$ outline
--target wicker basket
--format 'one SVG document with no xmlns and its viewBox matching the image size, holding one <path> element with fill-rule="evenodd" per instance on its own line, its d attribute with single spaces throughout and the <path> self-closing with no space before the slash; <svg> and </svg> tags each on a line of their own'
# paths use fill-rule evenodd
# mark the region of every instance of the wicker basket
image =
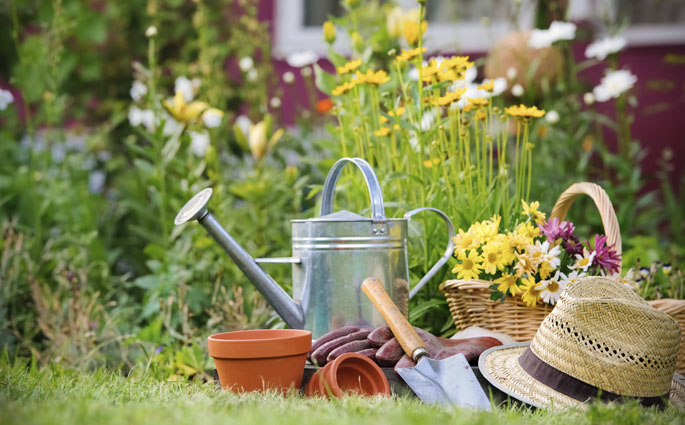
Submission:
<svg viewBox="0 0 685 425">
<path fill-rule="evenodd" d="M 465 329 L 470 326 L 477 326 L 497 332 L 501 332 L 511 336 L 518 341 L 523 342 L 532 340 L 540 324 L 553 307 L 546 304 L 529 307 L 518 297 L 507 297 L 504 302 L 490 300 L 492 282 L 481 280 L 449 280 L 441 284 L 440 288 L 446 296 L 457 330 Z M 619 226 L 613 206 L 605 191 L 599 186 L 593 183 L 584 182 L 574 184 L 562 193 L 554 206 L 550 219 L 556 217 L 562 222 L 570 206 L 579 195 L 586 195 L 591 197 L 599 211 L 607 239 L 607 245 L 614 245 L 618 255 L 622 253 L 622 244 Z M 664 300 L 651 301 L 652 306 L 668 313 L 680 323 L 681 329 L 685 329 L 685 300 Z M 681 342 L 677 368 L 680 374 L 685 370 L 685 330 Z"/>
</svg>

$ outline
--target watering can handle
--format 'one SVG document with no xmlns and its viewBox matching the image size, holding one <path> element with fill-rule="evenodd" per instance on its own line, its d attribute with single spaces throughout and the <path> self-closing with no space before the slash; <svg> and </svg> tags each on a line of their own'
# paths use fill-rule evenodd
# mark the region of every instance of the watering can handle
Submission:
<svg viewBox="0 0 685 425">
<path fill-rule="evenodd" d="M 358 167 L 363 174 L 368 189 L 371 202 L 371 215 L 373 220 L 386 220 L 382 194 L 379 182 L 372 168 L 368 162 L 361 158 L 342 158 L 334 164 L 326 178 L 323 189 L 322 200 L 320 214 L 322 216 L 332 213 L 332 207 L 335 187 L 339 177 L 343 169 L 348 163 L 352 163 Z"/>
<path fill-rule="evenodd" d="M 413 209 L 404 215 L 404 219 L 409 219 L 414 215 L 426 211 L 431 211 L 439 215 L 444 221 L 448 231 L 449 240 L 448 245 L 443 255 L 433 266 L 428 272 L 414 287 L 409 294 L 409 300 L 425 285 L 450 258 L 453 254 L 455 246 L 453 239 L 456 235 L 454 226 L 449 217 L 439 209 L 427 207 Z"/>
</svg>

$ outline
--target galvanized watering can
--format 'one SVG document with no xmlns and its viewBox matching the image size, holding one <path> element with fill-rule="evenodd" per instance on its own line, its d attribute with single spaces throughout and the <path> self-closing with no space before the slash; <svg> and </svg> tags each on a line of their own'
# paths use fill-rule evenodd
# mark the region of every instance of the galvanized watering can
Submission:
<svg viewBox="0 0 685 425">
<path fill-rule="evenodd" d="M 181 210 L 175 218 L 175 224 L 179 225 L 196 219 L 227 253 L 290 327 L 310 330 L 315 339 L 330 331 L 348 324 L 381 326 L 386 323 L 374 306 L 361 291 L 361 283 L 366 277 L 374 276 L 383 283 L 387 292 L 406 317 L 408 310 L 408 302 L 451 257 L 454 247 L 452 238 L 455 234 L 452 222 L 442 211 L 432 208 L 420 208 L 407 212 L 403 218 L 389 218 L 385 216 L 382 194 L 378 180 L 371 166 L 362 158 L 342 158 L 334 164 L 325 181 L 322 194 L 321 212 L 319 217 L 305 220 L 292 220 L 292 258 L 253 259 L 224 229 L 206 207 L 212 193 L 210 188 L 204 189 L 193 197 Z M 408 223 L 411 217 L 423 211 L 431 211 L 441 216 L 447 226 L 449 241 L 443 256 L 409 292 L 408 249 Z M 367 218 L 347 211 L 332 212 L 335 185 L 344 167 L 350 163 L 356 165 L 363 174 L 371 199 L 371 217 Z M 293 263 L 293 295 L 292 299 L 257 263 Z"/>
</svg>

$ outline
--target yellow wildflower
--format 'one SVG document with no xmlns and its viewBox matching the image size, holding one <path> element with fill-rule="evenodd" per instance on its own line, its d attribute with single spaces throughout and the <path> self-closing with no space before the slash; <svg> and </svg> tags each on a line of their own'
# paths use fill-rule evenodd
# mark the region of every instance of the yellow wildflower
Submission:
<svg viewBox="0 0 685 425">
<path fill-rule="evenodd" d="M 425 21 L 421 22 L 420 31 L 419 28 L 419 24 L 418 20 L 405 20 L 403 25 L 403 29 L 404 35 L 406 40 L 409 45 L 416 45 L 419 39 L 426 31 L 428 23 Z"/>
<path fill-rule="evenodd" d="M 439 73 L 441 69 L 438 63 L 435 59 L 431 59 L 427 65 L 422 67 L 422 78 L 424 82 L 431 82 L 434 76 L 435 76 Z"/>
<path fill-rule="evenodd" d="M 372 70 L 368 70 L 365 74 L 358 71 L 356 72 L 357 82 L 360 83 L 365 83 L 377 85 L 383 84 L 389 81 L 390 79 L 387 74 L 384 70 L 380 70 L 375 72 Z"/>
<path fill-rule="evenodd" d="M 497 242 L 489 242 L 482 247 L 483 254 L 483 267 L 485 272 L 489 274 L 495 274 L 497 270 L 501 270 L 504 266 L 501 244 Z"/>
<path fill-rule="evenodd" d="M 453 238 L 453 242 L 454 242 L 457 250 L 462 250 L 473 249 L 477 248 L 480 244 L 471 231 L 465 232 L 461 229 L 459 229 L 459 233 Z"/>
<path fill-rule="evenodd" d="M 422 48 L 421 51 L 418 47 L 413 49 L 407 50 L 402 49 L 402 50 L 401 54 L 396 57 L 396 60 L 403 62 L 403 61 L 407 62 L 419 56 L 419 55 L 427 50 L 426 48 Z"/>
<path fill-rule="evenodd" d="M 522 290 L 517 284 L 518 277 L 516 275 L 512 275 L 506 272 L 503 276 L 495 280 L 494 282 L 499 284 L 497 288 L 499 291 L 506 294 L 508 290 L 512 297 L 522 292 Z"/>
<path fill-rule="evenodd" d="M 522 104 L 518 106 L 513 106 L 505 108 L 505 112 L 510 115 L 515 117 L 527 119 L 532 117 L 537 118 L 544 116 L 545 112 L 544 110 L 539 110 L 536 106 L 528 107 Z"/>
<path fill-rule="evenodd" d="M 471 250 L 468 255 L 463 251 L 459 253 L 458 258 L 461 262 L 456 265 L 453 269 L 452 272 L 457 274 L 458 278 L 466 280 L 474 279 L 478 279 L 480 271 L 482 271 L 480 263 L 483 259 L 475 250 Z"/>
<path fill-rule="evenodd" d="M 431 168 L 434 166 L 439 164 L 440 160 L 438 158 L 434 158 L 431 160 L 432 159 L 426 160 L 423 163 L 423 165 L 427 168 Z"/>
<path fill-rule="evenodd" d="M 439 81 L 455 81 L 459 79 L 459 75 L 453 70 L 451 69 L 447 69 L 449 70 L 444 70 L 438 73 L 437 76 Z"/>
<path fill-rule="evenodd" d="M 529 307 L 532 307 L 536 305 L 540 299 L 540 294 L 541 290 L 535 280 L 531 275 L 526 278 L 522 279 L 523 287 L 522 286 L 523 293 L 521 297 L 523 302 Z"/>
<path fill-rule="evenodd" d="M 375 135 L 380 137 L 388 135 L 391 131 L 390 129 L 386 127 L 383 127 L 373 133 L 375 134 Z"/>
<path fill-rule="evenodd" d="M 461 74 L 467 69 L 472 67 L 474 64 L 474 62 L 470 62 L 468 56 L 454 56 L 444 60 L 441 64 L 441 68 L 446 70 L 447 69 L 452 69 Z"/>
<path fill-rule="evenodd" d="M 388 122 L 388 118 L 384 116 L 380 116 L 379 119 L 380 123 L 386 123 Z"/>
<path fill-rule="evenodd" d="M 489 102 L 489 100 L 485 98 L 482 97 L 478 98 L 468 98 L 467 96 L 467 101 L 468 99 L 469 103 L 475 106 L 487 106 Z"/>
<path fill-rule="evenodd" d="M 349 73 L 358 68 L 362 64 L 362 60 L 361 59 L 357 59 L 357 60 L 350 61 L 348 62 L 344 65 L 340 67 L 336 67 L 339 74 L 344 74 Z"/>
<path fill-rule="evenodd" d="M 336 88 L 332 90 L 332 95 L 334 96 L 338 96 L 343 94 L 355 87 L 356 83 L 355 81 L 351 81 L 347 82 L 337 86 Z"/>
<path fill-rule="evenodd" d="M 323 25 L 323 32 L 325 41 L 330 44 L 334 43 L 336 39 L 336 35 L 334 23 L 330 21 L 326 21 Z"/>
<path fill-rule="evenodd" d="M 466 90 L 465 88 L 459 88 L 453 92 L 449 91 L 445 93 L 445 96 L 439 97 L 433 101 L 433 105 L 440 106 L 446 106 L 450 104 L 459 100 Z"/>
<path fill-rule="evenodd" d="M 555 270 L 555 268 L 551 263 L 547 261 L 543 261 L 538 268 L 538 272 L 543 280 L 548 278 L 551 274 L 551 272 Z"/>
<path fill-rule="evenodd" d="M 403 115 L 405 111 L 405 108 L 403 107 L 399 107 L 394 111 L 390 111 L 389 110 L 388 115 L 394 117 L 398 117 Z"/>
<path fill-rule="evenodd" d="M 164 101 L 163 103 L 171 115 L 179 122 L 186 123 L 200 116 L 209 106 L 206 102 L 194 101 L 188 104 L 185 100 L 181 91 L 176 91 L 175 95 L 172 101 Z"/>
<path fill-rule="evenodd" d="M 530 217 L 531 216 L 534 218 L 535 222 L 540 224 L 544 223 L 546 217 L 545 213 L 538 211 L 539 205 L 540 205 L 538 201 L 531 202 L 529 206 L 524 200 L 521 200 L 523 208 L 522 214 Z"/>
<path fill-rule="evenodd" d="M 477 87 L 478 89 L 483 90 L 489 91 L 493 91 L 494 87 L 494 81 L 492 80 L 488 80 L 490 81 L 485 82 Z"/>
<path fill-rule="evenodd" d="M 515 229 L 514 233 L 521 235 L 524 235 L 529 238 L 533 238 L 540 235 L 540 231 L 539 227 L 535 226 L 529 222 L 525 222 L 519 224 Z"/>
<path fill-rule="evenodd" d="M 486 120 L 487 116 L 487 114 L 484 108 L 480 108 L 476 113 L 474 117 L 477 120 L 482 121 Z"/>
<path fill-rule="evenodd" d="M 525 274 L 531 275 L 537 273 L 537 268 L 535 264 L 529 256 L 525 253 L 516 253 L 516 263 L 514 267 L 517 276 L 522 276 Z"/>
</svg>

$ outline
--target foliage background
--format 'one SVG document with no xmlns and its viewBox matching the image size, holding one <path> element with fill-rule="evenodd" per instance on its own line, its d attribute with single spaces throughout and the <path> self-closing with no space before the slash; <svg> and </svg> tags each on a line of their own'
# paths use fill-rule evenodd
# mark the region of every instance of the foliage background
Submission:
<svg viewBox="0 0 685 425">
<path fill-rule="evenodd" d="M 297 70 L 306 83 L 310 104 L 298 112 L 297 123 L 265 157 L 256 158 L 232 125 L 240 115 L 255 122 L 272 119 L 274 129 L 282 127 L 280 106 L 272 100 L 292 90 L 274 73 L 268 23 L 258 20 L 258 0 L 138 0 L 123 2 L 64 0 L 11 0 L 0 3 L 0 77 L 17 101 L 0 114 L 0 344 L 13 355 L 32 357 L 40 364 L 56 363 L 85 368 L 106 364 L 129 370 L 143 363 L 161 376 L 202 377 L 213 366 L 205 351 L 205 336 L 219 330 L 284 326 L 254 288 L 197 225 L 173 230 L 170 219 L 198 189 L 212 185 L 217 193 L 211 204 L 217 217 L 254 257 L 290 255 L 289 219 L 313 216 L 322 178 L 340 153 L 333 117 L 315 112 L 317 71 Z M 604 146 L 600 134 L 616 125 L 611 119 L 584 107 L 580 98 L 589 86 L 581 81 L 564 80 L 540 93 L 528 92 L 519 100 L 559 112 L 562 121 L 552 126 L 541 122 L 532 127 L 539 149 L 534 159 L 535 175 L 531 191 L 548 212 L 559 193 L 571 183 L 588 179 L 601 183 L 614 203 L 624 236 L 625 267 L 666 261 L 683 270 L 683 195 L 671 186 L 667 170 L 649 186 L 638 165 L 645 152 L 629 136 L 621 153 Z M 164 149 L 170 139 L 135 128 L 128 121 L 131 82 L 142 75 L 156 83 L 160 100 L 171 96 L 177 76 L 200 79 L 196 97 L 226 112 L 220 127 L 211 130 L 211 146 L 202 158 L 191 153 L 191 136 L 184 130 L 173 151 Z M 379 70 L 390 65 L 388 51 L 402 46 L 384 27 L 391 3 L 371 2 L 335 20 L 338 31 L 361 31 L 369 42 L 353 46 L 353 54 Z M 436 287 L 450 274 L 447 266 L 412 304 L 411 321 L 440 335 L 454 332 L 444 299 Z M 412 282 L 418 281 L 442 249 L 426 250 L 442 225 L 427 218 L 414 233 L 427 235 L 412 244 Z M 580 200 L 570 212 L 582 235 L 601 230 L 599 216 L 588 200 Z M 347 195 L 336 203 L 366 214 L 366 198 L 357 175 L 340 182 Z M 405 193 L 386 192 L 390 215 L 401 215 Z M 287 287 L 291 278 L 288 266 L 273 266 L 268 272 Z M 253 57 L 256 79 L 240 67 L 240 58 Z M 593 150 L 578 150 L 588 136 L 594 137 Z M 144 34 L 151 24 L 159 31 L 152 40 Z M 454 221 L 463 228 L 469 227 L 467 218 Z M 393 176 L 380 175 L 386 184 Z"/>
</svg>

